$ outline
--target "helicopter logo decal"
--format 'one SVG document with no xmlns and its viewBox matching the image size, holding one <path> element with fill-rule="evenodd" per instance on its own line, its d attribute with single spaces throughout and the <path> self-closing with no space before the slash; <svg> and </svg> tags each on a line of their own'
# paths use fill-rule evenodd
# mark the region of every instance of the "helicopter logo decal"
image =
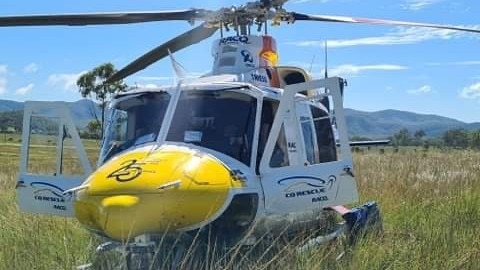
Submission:
<svg viewBox="0 0 480 270">
<path fill-rule="evenodd" d="M 248 36 L 230 36 L 232 37 L 227 37 L 220 39 L 219 45 L 229 44 L 236 44 L 241 43 L 246 44 L 250 44 Z"/>
<path fill-rule="evenodd" d="M 277 181 L 278 185 L 288 185 L 288 187 L 284 189 L 284 193 L 286 198 L 295 198 L 324 193 L 332 189 L 336 181 L 336 177 L 334 175 L 330 175 L 327 181 L 321 178 L 310 176 L 296 176 L 284 178 Z M 305 188 L 306 185 L 309 188 Z"/>
<path fill-rule="evenodd" d="M 243 62 L 244 61 L 246 63 L 253 63 L 254 60 L 252 56 L 251 57 L 251 53 L 247 50 L 243 50 L 242 49 L 241 54 L 244 58 Z"/>
<path fill-rule="evenodd" d="M 254 67 L 255 67 L 254 63 L 254 59 L 250 51 L 249 51 L 245 49 L 240 52 L 242 53 L 240 53 L 243 58 L 243 62 L 245 63 L 245 66 L 253 68 Z"/>
<path fill-rule="evenodd" d="M 131 181 L 135 179 L 141 175 L 143 170 L 141 166 L 144 163 L 137 163 L 137 160 L 133 159 L 134 160 L 129 160 L 122 163 L 120 168 L 114 171 L 107 176 L 107 178 L 115 178 L 116 181 L 121 182 L 127 182 Z"/>
<path fill-rule="evenodd" d="M 37 189 L 33 192 L 35 201 L 49 202 L 58 203 L 64 203 L 71 200 L 71 194 L 67 195 L 64 195 L 64 189 L 52 184 L 43 182 L 33 182 L 29 184 L 31 187 Z M 65 205 L 58 205 L 56 204 L 52 207 L 57 210 L 66 211 L 67 209 Z"/>
</svg>

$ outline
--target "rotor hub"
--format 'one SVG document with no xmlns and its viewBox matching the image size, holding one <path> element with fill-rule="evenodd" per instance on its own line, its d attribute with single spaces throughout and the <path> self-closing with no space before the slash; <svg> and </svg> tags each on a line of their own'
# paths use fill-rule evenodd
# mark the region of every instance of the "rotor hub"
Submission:
<svg viewBox="0 0 480 270">
<path fill-rule="evenodd" d="M 283 4 L 288 0 L 262 0 L 254 2 L 249 2 L 244 5 L 237 6 L 233 6 L 229 8 L 223 8 L 216 11 L 209 15 L 207 15 L 205 19 L 208 26 L 211 27 L 225 28 L 227 30 L 234 29 L 237 31 L 242 28 L 249 27 L 255 25 L 259 26 L 258 29 L 260 30 L 262 25 L 264 25 L 268 20 L 272 20 L 272 25 L 278 25 L 282 21 L 290 23 L 294 21 L 292 14 L 283 9 Z M 241 30 L 242 34 L 247 34 L 242 31 Z"/>
</svg>

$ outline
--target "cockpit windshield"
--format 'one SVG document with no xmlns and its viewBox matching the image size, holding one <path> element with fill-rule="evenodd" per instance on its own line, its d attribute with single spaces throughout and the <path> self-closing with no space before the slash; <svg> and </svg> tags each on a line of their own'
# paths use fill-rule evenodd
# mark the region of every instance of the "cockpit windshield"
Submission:
<svg viewBox="0 0 480 270">
<path fill-rule="evenodd" d="M 153 93 L 149 92 L 132 96 L 120 100 L 112 105 L 112 109 L 108 121 L 101 153 L 101 160 L 105 161 L 114 155 L 133 146 L 137 146 L 145 143 L 154 142 L 157 138 L 170 98 L 169 94 L 165 92 L 157 92 Z"/>
<path fill-rule="evenodd" d="M 200 91 L 186 91 L 182 93 L 175 111 L 171 125 L 166 140 L 169 141 L 189 143 L 197 145 L 223 153 L 236 159 L 250 166 L 251 153 L 255 123 L 256 109 L 256 99 L 249 95 L 232 91 Z"/>
</svg>

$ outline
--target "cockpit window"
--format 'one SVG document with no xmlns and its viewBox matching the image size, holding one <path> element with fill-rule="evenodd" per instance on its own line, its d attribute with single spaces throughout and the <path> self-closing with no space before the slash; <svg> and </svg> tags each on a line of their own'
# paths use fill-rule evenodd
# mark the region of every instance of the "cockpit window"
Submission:
<svg viewBox="0 0 480 270">
<path fill-rule="evenodd" d="M 170 129 L 166 141 L 182 142 L 194 144 L 220 152 L 232 157 L 250 166 L 251 153 L 255 123 L 256 107 L 256 99 L 248 95 L 231 91 L 186 91 L 182 93 L 173 117 Z"/>
<path fill-rule="evenodd" d="M 105 133 L 101 156 L 102 160 L 105 161 L 116 154 L 131 147 L 155 141 L 157 137 L 171 96 L 165 92 L 159 92 L 157 93 L 146 93 L 130 97 L 119 101 L 113 105 L 109 119 L 107 123 L 107 128 Z"/>
</svg>

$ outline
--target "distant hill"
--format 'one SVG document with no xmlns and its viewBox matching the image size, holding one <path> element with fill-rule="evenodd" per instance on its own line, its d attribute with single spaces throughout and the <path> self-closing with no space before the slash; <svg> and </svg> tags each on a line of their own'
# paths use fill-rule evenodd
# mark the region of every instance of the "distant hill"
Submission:
<svg viewBox="0 0 480 270">
<path fill-rule="evenodd" d="M 95 113 L 100 119 L 100 109 L 91 100 L 84 99 L 74 102 L 67 102 L 67 106 L 69 107 L 72 117 L 78 127 L 82 128 L 86 126 L 91 120 L 95 118 Z M 7 100 L 0 100 L 0 117 L 11 117 L 13 114 L 5 114 L 8 112 L 19 111 L 23 111 L 24 107 L 24 102 L 19 102 Z M 15 119 L 22 118 L 17 113 Z M 15 125 L 16 126 L 20 125 L 17 122 Z M 2 119 L 0 119 L 0 124 L 2 123 Z M 13 121 L 10 118 L 9 121 Z"/>
<path fill-rule="evenodd" d="M 19 102 L 7 100 L 0 100 L 0 112 L 9 111 L 23 110 L 24 105 L 23 102 Z"/>
<path fill-rule="evenodd" d="M 71 112 L 72 116 L 76 122 L 77 126 L 82 127 L 86 126 L 88 123 L 96 117 L 101 118 L 101 111 L 99 107 L 95 103 L 87 99 L 83 99 L 78 101 L 67 104 Z"/>
<path fill-rule="evenodd" d="M 435 137 L 440 135 L 447 130 L 455 128 L 464 128 L 468 130 L 473 130 L 480 129 L 480 123 L 474 123 L 470 124 L 446 117 L 435 115 L 420 114 L 409 112 L 394 110 L 386 110 L 374 112 L 367 112 L 350 109 L 346 109 L 346 116 L 350 136 L 363 136 L 373 138 L 385 138 L 397 132 L 403 128 L 407 128 L 412 133 L 420 129 L 424 130 L 427 136 L 431 137 Z M 91 100 L 83 99 L 78 101 L 69 103 L 68 104 L 75 122 L 78 127 L 85 127 L 87 123 L 94 118 L 94 112 L 100 118 L 100 110 Z M 0 100 L 0 118 L 3 112 L 23 110 L 24 103 L 7 100 Z"/>
<path fill-rule="evenodd" d="M 404 128 L 408 129 L 412 133 L 419 129 L 424 130 L 427 136 L 432 137 L 437 137 L 447 130 L 455 128 L 464 128 L 468 130 L 480 129 L 480 123 L 476 123 L 468 124 L 454 119 L 436 115 L 419 114 L 415 113 L 395 110 L 386 110 L 374 112 L 368 112 L 346 109 L 346 118 L 350 135 L 366 136 L 373 138 L 379 138 L 389 136 Z"/>
</svg>

